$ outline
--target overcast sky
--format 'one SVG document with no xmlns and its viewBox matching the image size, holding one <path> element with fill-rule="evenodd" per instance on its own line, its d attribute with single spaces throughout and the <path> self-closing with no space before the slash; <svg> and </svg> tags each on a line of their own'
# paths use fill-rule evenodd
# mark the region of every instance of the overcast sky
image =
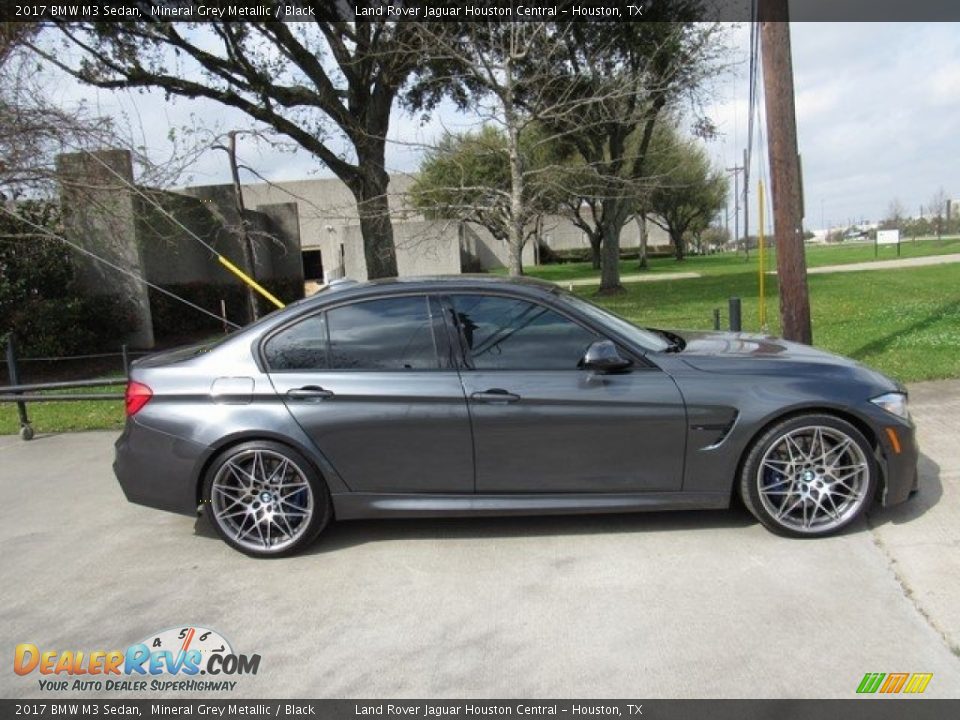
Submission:
<svg viewBox="0 0 960 720">
<path fill-rule="evenodd" d="M 893 198 L 899 198 L 909 215 L 916 215 L 942 185 L 953 198 L 960 198 L 960 30 L 957 24 L 795 23 L 791 26 L 800 150 L 803 160 L 807 228 L 833 226 L 863 219 L 881 220 Z M 161 93 L 114 93 L 93 90 L 63 79 L 55 84 L 65 104 L 84 97 L 104 114 L 124 115 L 141 127 L 153 152 L 163 152 L 168 127 L 190 124 L 192 115 L 223 130 L 250 125 L 245 116 L 204 100 L 164 99 Z M 722 133 L 709 147 L 719 166 L 740 165 L 746 141 L 748 114 L 747 56 L 749 27 L 731 27 L 731 41 L 742 70 L 718 83 L 707 112 Z M 470 126 L 474 121 L 445 109 L 424 126 L 420 120 L 396 111 L 392 126 L 387 168 L 395 172 L 415 172 L 420 154 L 418 143 L 428 143 L 446 127 L 456 129 Z M 240 145 L 242 159 L 272 181 L 332 175 L 305 152 L 292 155 L 247 143 Z M 190 185 L 229 181 L 224 153 L 208 152 L 193 168 Z M 762 143 L 752 162 L 751 192 L 767 159 Z M 755 197 L 751 201 L 751 225 L 755 227 Z"/>
</svg>

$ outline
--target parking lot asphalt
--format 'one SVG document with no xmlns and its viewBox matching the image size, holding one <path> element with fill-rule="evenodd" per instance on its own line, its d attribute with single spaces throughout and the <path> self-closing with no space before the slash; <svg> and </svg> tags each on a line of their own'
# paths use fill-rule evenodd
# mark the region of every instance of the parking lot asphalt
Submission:
<svg viewBox="0 0 960 720">
<path fill-rule="evenodd" d="M 585 517 L 360 521 L 334 525 L 307 554 L 280 560 L 254 560 L 228 549 L 202 522 L 127 504 L 110 470 L 114 432 L 41 436 L 28 444 L 11 435 L 0 438 L 0 556 L 2 560 L 0 697 L 48 697 L 368 697 L 824 697 L 851 698 L 865 672 L 933 672 L 925 697 L 960 697 L 960 380 L 911 386 L 921 445 L 921 494 L 902 507 L 876 510 L 843 536 L 820 540 L 788 540 L 769 534 L 742 510 Z M 229 639 L 237 652 L 262 656 L 258 674 L 240 677 L 230 693 L 41 692 L 37 674 L 19 677 L 12 670 L 15 645 L 30 642 L 45 650 L 120 650 L 162 629 L 189 624 L 213 628 Z"/>
</svg>

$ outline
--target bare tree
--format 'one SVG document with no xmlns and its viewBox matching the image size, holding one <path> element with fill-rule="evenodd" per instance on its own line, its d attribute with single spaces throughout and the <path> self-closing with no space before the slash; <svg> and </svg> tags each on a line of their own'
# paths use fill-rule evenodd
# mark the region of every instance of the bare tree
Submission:
<svg viewBox="0 0 960 720">
<path fill-rule="evenodd" d="M 621 228 L 636 214 L 637 200 L 649 186 L 646 158 L 659 119 L 686 99 L 695 100 L 705 80 L 721 70 L 718 61 L 722 53 L 718 26 L 694 22 L 701 3 L 686 0 L 668 5 L 657 3 L 651 10 L 659 22 L 627 23 L 557 23 L 564 61 L 554 67 L 554 78 L 543 95 L 581 99 L 579 103 L 564 102 L 564 114 L 537 114 L 547 126 L 559 130 L 575 148 L 590 176 L 585 185 L 590 191 L 581 194 L 582 200 L 569 206 L 572 221 L 583 224 L 592 244 L 602 243 L 600 293 L 620 292 L 619 256 Z"/>
<path fill-rule="evenodd" d="M 147 156 L 142 128 L 131 122 L 119 123 L 92 113 L 84 103 L 69 105 L 51 100 L 54 80 L 37 71 L 37 58 L 24 51 L 24 34 L 3 45 L 0 80 L 0 209 L 4 226 L 4 240 L 18 244 L 22 253 L 40 252 L 40 245 L 70 248 L 75 264 L 99 269 L 112 279 L 105 286 L 89 285 L 89 292 L 116 294 L 112 289 L 126 286 L 131 297 L 143 291 L 144 285 L 208 315 L 213 313 L 161 287 L 152 285 L 120 260 L 130 236 L 126 233 L 132 224 L 150 234 L 152 242 L 170 243 L 167 251 L 175 253 L 190 232 L 164 205 L 172 197 L 161 189 L 177 184 L 209 145 L 193 128 L 172 128 L 169 145 L 156 149 L 157 160 Z M 135 180 L 113 164 L 117 154 L 102 155 L 105 149 L 130 153 L 135 170 Z M 84 218 L 96 225 L 96 232 L 83 232 L 81 243 L 73 223 Z M 59 213 L 59 205 L 71 211 Z"/>
<path fill-rule="evenodd" d="M 337 2 L 311 3 L 317 18 L 312 23 L 210 21 L 205 23 L 179 23 L 154 20 L 124 23 L 56 23 L 72 52 L 61 54 L 48 42 L 31 42 L 36 52 L 79 80 L 101 88 L 156 88 L 188 98 L 205 98 L 244 112 L 255 121 L 286 136 L 313 155 L 347 185 L 355 198 L 369 277 L 396 276 L 397 270 L 387 191 L 389 177 L 385 169 L 385 151 L 392 107 L 411 73 L 427 58 L 414 33 L 417 23 L 380 19 L 357 20 L 352 4 Z M 416 0 L 396 0 L 380 6 L 420 5 Z M 148 18 L 150 3 L 141 3 Z"/>
<path fill-rule="evenodd" d="M 938 241 L 941 241 L 944 229 L 944 219 L 946 215 L 949 197 L 942 185 L 933 195 L 930 200 L 928 206 L 930 214 L 933 216 L 934 226 Z"/>
<path fill-rule="evenodd" d="M 637 24 L 526 22 L 504 24 L 462 23 L 458 30 L 430 43 L 440 72 L 423 76 L 411 96 L 415 107 L 430 107 L 443 93 L 452 96 L 462 106 L 481 107 L 487 101 L 485 120 L 497 123 L 506 134 L 510 173 L 511 269 L 518 273 L 525 228 L 535 214 L 527 203 L 527 186 L 538 181 L 534 174 L 549 176 L 548 183 L 539 178 L 540 187 L 551 185 L 553 202 L 589 239 L 595 267 L 600 265 L 601 246 L 604 250 L 602 292 L 619 289 L 619 236 L 624 225 L 635 213 L 638 200 L 650 187 L 642 165 L 654 127 L 662 112 L 674 106 L 713 71 L 714 26 L 659 22 Z M 526 158 L 522 141 L 525 131 L 536 125 L 541 144 L 551 145 L 558 162 L 534 168 Z M 658 4 L 656 20 L 690 20 L 698 1 L 683 0 L 675 11 Z"/>
<path fill-rule="evenodd" d="M 432 72 L 423 74 L 408 96 L 409 106 L 429 111 L 445 96 L 453 97 L 462 110 L 468 108 L 485 128 L 473 139 L 485 141 L 490 159 L 502 156 L 506 183 L 488 183 L 482 188 L 463 187 L 463 182 L 475 186 L 479 175 L 463 175 L 446 190 L 473 206 L 464 210 L 508 243 L 510 274 L 522 275 L 522 251 L 529 237 L 534 234 L 547 205 L 556 205 L 566 192 L 559 174 L 564 168 L 561 133 L 548 132 L 539 118 L 571 111 L 568 97 L 549 97 L 543 92 L 553 77 L 553 64 L 560 61 L 557 31 L 548 23 L 531 21 L 503 23 L 462 23 L 444 26 L 423 24 L 419 28 L 423 45 L 430 47 L 433 60 Z M 426 158 L 436 166 L 441 156 L 451 157 L 449 149 L 440 147 Z M 431 191 L 438 196 L 445 191 L 434 182 Z"/>
</svg>

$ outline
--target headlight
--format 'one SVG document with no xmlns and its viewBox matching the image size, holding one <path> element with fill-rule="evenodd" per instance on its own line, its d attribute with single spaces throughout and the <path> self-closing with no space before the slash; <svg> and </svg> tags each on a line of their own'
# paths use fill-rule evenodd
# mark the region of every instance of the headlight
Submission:
<svg viewBox="0 0 960 720">
<path fill-rule="evenodd" d="M 909 419 L 906 393 L 892 392 L 871 399 L 871 402 L 890 413 L 906 420 Z"/>
</svg>

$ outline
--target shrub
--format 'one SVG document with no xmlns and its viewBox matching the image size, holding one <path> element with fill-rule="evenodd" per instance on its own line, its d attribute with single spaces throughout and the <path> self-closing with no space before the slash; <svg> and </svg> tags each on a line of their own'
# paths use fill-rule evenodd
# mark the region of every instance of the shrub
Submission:
<svg viewBox="0 0 960 720">
<path fill-rule="evenodd" d="M 6 214 L 0 217 L 0 337 L 12 333 L 17 340 L 21 355 L 57 356 L 117 350 L 122 338 L 136 329 L 137 321 L 131 305 L 116 295 L 84 295 L 78 292 L 71 253 L 67 247 L 38 230 L 38 226 L 47 229 L 50 236 L 62 232 L 57 204 L 38 201 L 26 201 L 16 205 L 17 218 Z"/>
<path fill-rule="evenodd" d="M 149 296 L 154 332 L 157 338 L 177 338 L 204 332 L 214 332 L 222 329 L 222 321 L 186 307 L 183 303 L 150 287 Z M 164 289 L 201 307 L 219 317 L 221 313 L 221 299 L 226 307 L 226 315 L 228 320 L 241 326 L 250 321 L 247 302 L 246 287 L 238 283 L 217 283 L 198 281 L 194 282 L 163 285 Z M 292 302 L 303 297 L 303 281 L 298 278 L 283 278 L 259 281 L 265 288 L 285 303 Z M 261 316 L 275 310 L 275 306 L 264 298 L 258 295 L 258 309 Z"/>
<path fill-rule="evenodd" d="M 99 295 L 49 299 L 36 299 L 25 303 L 10 316 L 8 330 L 12 330 L 17 340 L 19 354 L 25 356 L 63 356 L 89 353 L 118 351 L 122 338 L 137 329 L 137 321 L 131 305 L 116 295 Z"/>
</svg>

